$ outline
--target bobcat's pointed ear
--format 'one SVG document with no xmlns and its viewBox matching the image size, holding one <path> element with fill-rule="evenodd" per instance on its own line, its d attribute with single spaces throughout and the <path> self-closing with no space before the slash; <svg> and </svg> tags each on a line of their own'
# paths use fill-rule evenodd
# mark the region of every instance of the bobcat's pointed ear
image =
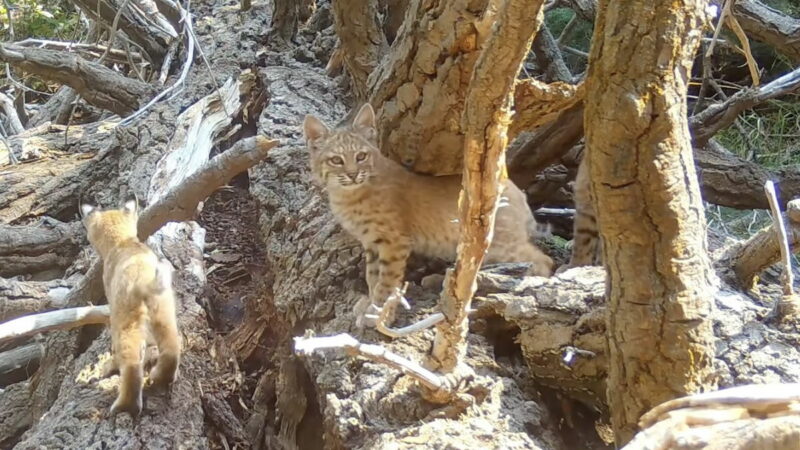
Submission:
<svg viewBox="0 0 800 450">
<path fill-rule="evenodd" d="M 365 103 L 360 109 L 353 121 L 353 129 L 361 133 L 371 140 L 377 134 L 376 125 L 375 113 L 372 107 L 369 103 Z"/>
<path fill-rule="evenodd" d="M 96 210 L 96 207 L 92 205 L 88 204 L 82 204 L 80 207 L 81 218 L 86 219 L 90 214 Z"/>
<path fill-rule="evenodd" d="M 126 201 L 123 207 L 123 210 L 127 213 L 132 214 L 136 214 L 137 210 L 137 204 L 136 200 L 131 199 L 131 200 Z"/>
<path fill-rule="evenodd" d="M 330 131 L 328 127 L 319 119 L 312 115 L 306 115 L 303 124 L 304 137 L 308 143 L 313 142 L 328 135 Z"/>
</svg>

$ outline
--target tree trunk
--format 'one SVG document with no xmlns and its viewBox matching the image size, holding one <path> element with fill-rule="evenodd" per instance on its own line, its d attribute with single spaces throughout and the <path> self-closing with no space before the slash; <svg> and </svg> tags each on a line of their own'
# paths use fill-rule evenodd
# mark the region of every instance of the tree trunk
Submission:
<svg viewBox="0 0 800 450">
<path fill-rule="evenodd" d="M 596 22 L 588 74 L 585 125 L 591 180 L 601 236 L 604 240 L 604 261 L 609 274 L 607 291 L 609 296 L 608 339 L 610 352 L 609 401 L 616 441 L 619 446 L 633 438 L 640 415 L 660 402 L 712 387 L 713 336 L 709 316 L 714 308 L 707 300 L 715 295 L 714 277 L 707 254 L 703 208 L 694 167 L 684 98 L 693 57 L 698 46 L 705 2 L 691 0 L 678 4 L 659 2 L 654 6 L 638 7 L 615 0 L 602 1 Z"/>
<path fill-rule="evenodd" d="M 362 103 L 368 98 L 367 79 L 380 62 L 388 49 L 388 44 L 378 18 L 377 0 L 368 0 L 365 5 L 363 1 L 355 2 L 350 2 L 346 0 L 334 0 L 332 6 L 336 33 L 340 41 L 340 49 L 343 53 L 343 62 L 350 76 L 351 88 L 356 99 Z"/>
<path fill-rule="evenodd" d="M 498 0 L 431 2 L 413 0 L 408 7 L 405 23 L 392 46 L 392 51 L 370 78 L 370 103 L 378 107 L 378 127 L 382 151 L 395 160 L 419 172 L 441 175 L 461 173 L 463 154 L 463 132 L 461 121 L 470 75 L 493 22 Z"/>
</svg>

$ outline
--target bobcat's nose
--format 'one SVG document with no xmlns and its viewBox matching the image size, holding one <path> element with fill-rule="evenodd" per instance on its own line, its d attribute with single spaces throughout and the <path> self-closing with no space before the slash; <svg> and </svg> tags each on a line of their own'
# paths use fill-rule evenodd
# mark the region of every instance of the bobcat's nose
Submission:
<svg viewBox="0 0 800 450">
<path fill-rule="evenodd" d="M 355 172 L 351 173 L 347 173 L 348 178 L 353 182 L 357 182 L 358 174 L 359 176 L 358 172 Z"/>
</svg>

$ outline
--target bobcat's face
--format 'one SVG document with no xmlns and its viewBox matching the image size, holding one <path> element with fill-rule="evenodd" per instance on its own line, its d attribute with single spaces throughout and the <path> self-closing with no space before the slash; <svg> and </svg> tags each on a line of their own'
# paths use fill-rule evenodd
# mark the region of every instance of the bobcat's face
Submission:
<svg viewBox="0 0 800 450">
<path fill-rule="evenodd" d="M 376 132 L 374 125 L 374 115 L 371 107 L 367 104 L 361 110 L 351 126 L 335 130 L 331 130 L 317 118 L 312 116 L 306 116 L 304 123 L 304 132 L 310 156 L 311 171 L 317 181 L 327 188 L 357 189 L 368 181 L 373 174 L 373 165 L 378 149 L 375 142 Z"/>
</svg>

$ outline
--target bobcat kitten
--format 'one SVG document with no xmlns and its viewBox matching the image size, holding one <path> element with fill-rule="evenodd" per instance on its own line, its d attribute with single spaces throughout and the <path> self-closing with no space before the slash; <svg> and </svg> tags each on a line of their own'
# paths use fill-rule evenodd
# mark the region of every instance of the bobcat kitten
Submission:
<svg viewBox="0 0 800 450">
<path fill-rule="evenodd" d="M 402 284 L 408 256 L 412 251 L 423 255 L 454 260 L 459 237 L 458 200 L 461 187 L 461 176 L 427 176 L 414 173 L 382 155 L 377 147 L 374 110 L 366 103 L 359 111 L 351 125 L 332 130 L 314 116 L 306 115 L 303 126 L 310 157 L 311 172 L 318 183 L 327 189 L 332 211 L 345 230 L 359 240 L 365 249 L 367 281 L 371 303 L 380 306 Z M 531 262 L 531 273 L 541 276 L 552 275 L 553 260 L 529 241 L 536 229 L 536 222 L 526 202 L 525 195 L 508 179 L 503 186 L 503 201 L 497 212 L 493 239 L 484 263 L 509 262 Z"/>
<path fill-rule="evenodd" d="M 573 241 L 570 261 L 566 267 L 559 269 L 559 273 L 568 268 L 601 264 L 601 243 L 598 231 L 590 184 L 588 156 L 584 151 L 583 158 L 579 166 L 574 185 L 574 195 L 576 210 L 573 231 Z"/>
<path fill-rule="evenodd" d="M 82 205 L 81 210 L 89 241 L 99 254 L 103 264 L 103 282 L 111 313 L 110 319 L 113 365 L 120 371 L 120 383 L 118 395 L 110 410 L 110 416 L 126 411 L 135 419 L 142 410 L 143 354 L 146 340 L 154 340 L 158 347 L 158 359 L 150 374 L 151 386 L 166 388 L 176 379 L 181 351 L 181 343 L 177 328 L 174 296 L 172 286 L 172 268 L 168 262 L 159 260 L 151 249 L 139 240 L 137 234 L 138 215 L 135 201 L 129 201 L 119 210 L 99 211 L 91 205 Z"/>
</svg>

